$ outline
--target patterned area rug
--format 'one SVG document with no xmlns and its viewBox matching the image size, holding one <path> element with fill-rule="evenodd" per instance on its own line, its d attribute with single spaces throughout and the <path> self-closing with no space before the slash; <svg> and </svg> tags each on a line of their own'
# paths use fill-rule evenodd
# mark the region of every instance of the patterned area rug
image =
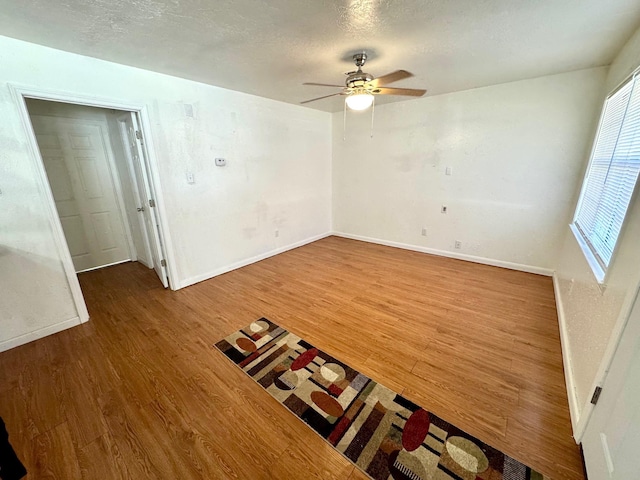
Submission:
<svg viewBox="0 0 640 480">
<path fill-rule="evenodd" d="M 345 456 L 375 480 L 542 480 L 546 478 L 519 462 L 473 437 L 355 370 L 266 319 L 263 318 L 217 342 L 216 347 L 265 389 Z"/>
</svg>

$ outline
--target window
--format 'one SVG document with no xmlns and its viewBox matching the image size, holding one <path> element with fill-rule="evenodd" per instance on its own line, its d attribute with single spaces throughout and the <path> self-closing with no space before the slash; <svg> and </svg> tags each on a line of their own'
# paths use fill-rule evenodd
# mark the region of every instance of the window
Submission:
<svg viewBox="0 0 640 480">
<path fill-rule="evenodd" d="M 572 228 L 599 283 L 603 282 L 614 253 L 618 238 L 626 216 L 640 170 L 640 73 L 637 73 L 607 98 L 594 144 L 588 169 L 583 185 Z"/>
</svg>

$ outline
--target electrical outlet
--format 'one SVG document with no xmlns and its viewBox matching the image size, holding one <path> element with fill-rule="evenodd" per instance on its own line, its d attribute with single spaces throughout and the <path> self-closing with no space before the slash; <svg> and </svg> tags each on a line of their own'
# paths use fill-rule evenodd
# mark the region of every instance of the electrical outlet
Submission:
<svg viewBox="0 0 640 480">
<path fill-rule="evenodd" d="M 447 212 L 447 207 L 446 205 L 442 205 L 441 209 L 441 213 L 444 214 L 448 213 Z"/>
<path fill-rule="evenodd" d="M 215 165 L 218 166 L 225 166 L 226 164 L 226 159 L 222 158 L 215 158 Z"/>
<path fill-rule="evenodd" d="M 462 245 L 462 242 L 458 240 L 456 240 L 454 245 L 455 249 L 461 249 Z"/>
<path fill-rule="evenodd" d="M 448 166 L 445 169 L 445 175 L 450 176 L 452 175 L 452 167 Z"/>
<path fill-rule="evenodd" d="M 421 233 L 422 236 L 427 236 L 427 228 L 425 227 L 423 227 Z"/>
<path fill-rule="evenodd" d="M 194 176 L 193 172 L 187 172 L 186 176 L 188 184 L 194 184 L 195 182 Z"/>
<path fill-rule="evenodd" d="M 279 231 L 277 228 L 274 232 L 274 235 L 276 238 L 279 237 Z"/>
</svg>

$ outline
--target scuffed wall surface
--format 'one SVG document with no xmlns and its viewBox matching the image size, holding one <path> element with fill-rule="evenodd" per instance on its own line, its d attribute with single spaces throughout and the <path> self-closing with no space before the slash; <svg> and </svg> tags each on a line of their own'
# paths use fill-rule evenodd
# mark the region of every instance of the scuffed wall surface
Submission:
<svg viewBox="0 0 640 480">
<path fill-rule="evenodd" d="M 176 263 L 170 266 L 176 272 L 179 286 L 194 279 L 202 279 L 230 265 L 328 232 L 331 227 L 331 183 L 330 173 L 331 135 L 329 114 L 142 70 L 0 37 L 0 61 L 3 67 L 0 82 L 0 256 L 2 285 L 12 286 L 1 290 L 0 342 L 43 328 L 77 315 L 54 243 L 45 206 L 45 196 L 37 184 L 36 162 L 27 149 L 27 137 L 8 83 L 93 98 L 109 99 L 147 106 L 151 123 L 150 135 L 156 148 L 158 169 Z M 227 167 L 214 167 L 214 157 L 226 157 Z M 196 183 L 190 186 L 185 178 L 188 171 L 194 172 Z"/>
<path fill-rule="evenodd" d="M 334 149 L 333 154 L 334 230 L 345 233 L 546 269 L 555 268 L 571 213 L 574 191 L 581 175 L 586 141 L 592 131 L 606 69 L 596 68 L 382 106 L 375 111 L 374 137 L 370 139 L 371 113 L 348 114 L 345 141 L 342 114 L 333 114 Z M 441 205 L 447 205 L 448 214 L 441 214 Z M 463 242 L 461 249 L 455 249 L 455 240 Z M 452 175 L 446 175 L 446 167 L 451 167 Z M 422 228 L 426 228 L 428 234 L 422 237 Z"/>
</svg>

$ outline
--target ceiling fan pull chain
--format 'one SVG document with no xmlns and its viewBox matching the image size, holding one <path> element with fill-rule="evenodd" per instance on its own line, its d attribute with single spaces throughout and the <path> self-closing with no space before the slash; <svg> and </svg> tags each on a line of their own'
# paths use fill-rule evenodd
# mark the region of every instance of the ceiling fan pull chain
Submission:
<svg viewBox="0 0 640 480">
<path fill-rule="evenodd" d="M 345 105 L 343 106 L 344 110 L 343 115 L 343 141 L 346 141 L 346 124 L 347 108 L 346 101 L 342 103 Z"/>
<path fill-rule="evenodd" d="M 375 107 L 375 96 L 373 97 L 372 106 L 371 125 L 370 138 L 373 138 L 374 119 Z"/>
</svg>

